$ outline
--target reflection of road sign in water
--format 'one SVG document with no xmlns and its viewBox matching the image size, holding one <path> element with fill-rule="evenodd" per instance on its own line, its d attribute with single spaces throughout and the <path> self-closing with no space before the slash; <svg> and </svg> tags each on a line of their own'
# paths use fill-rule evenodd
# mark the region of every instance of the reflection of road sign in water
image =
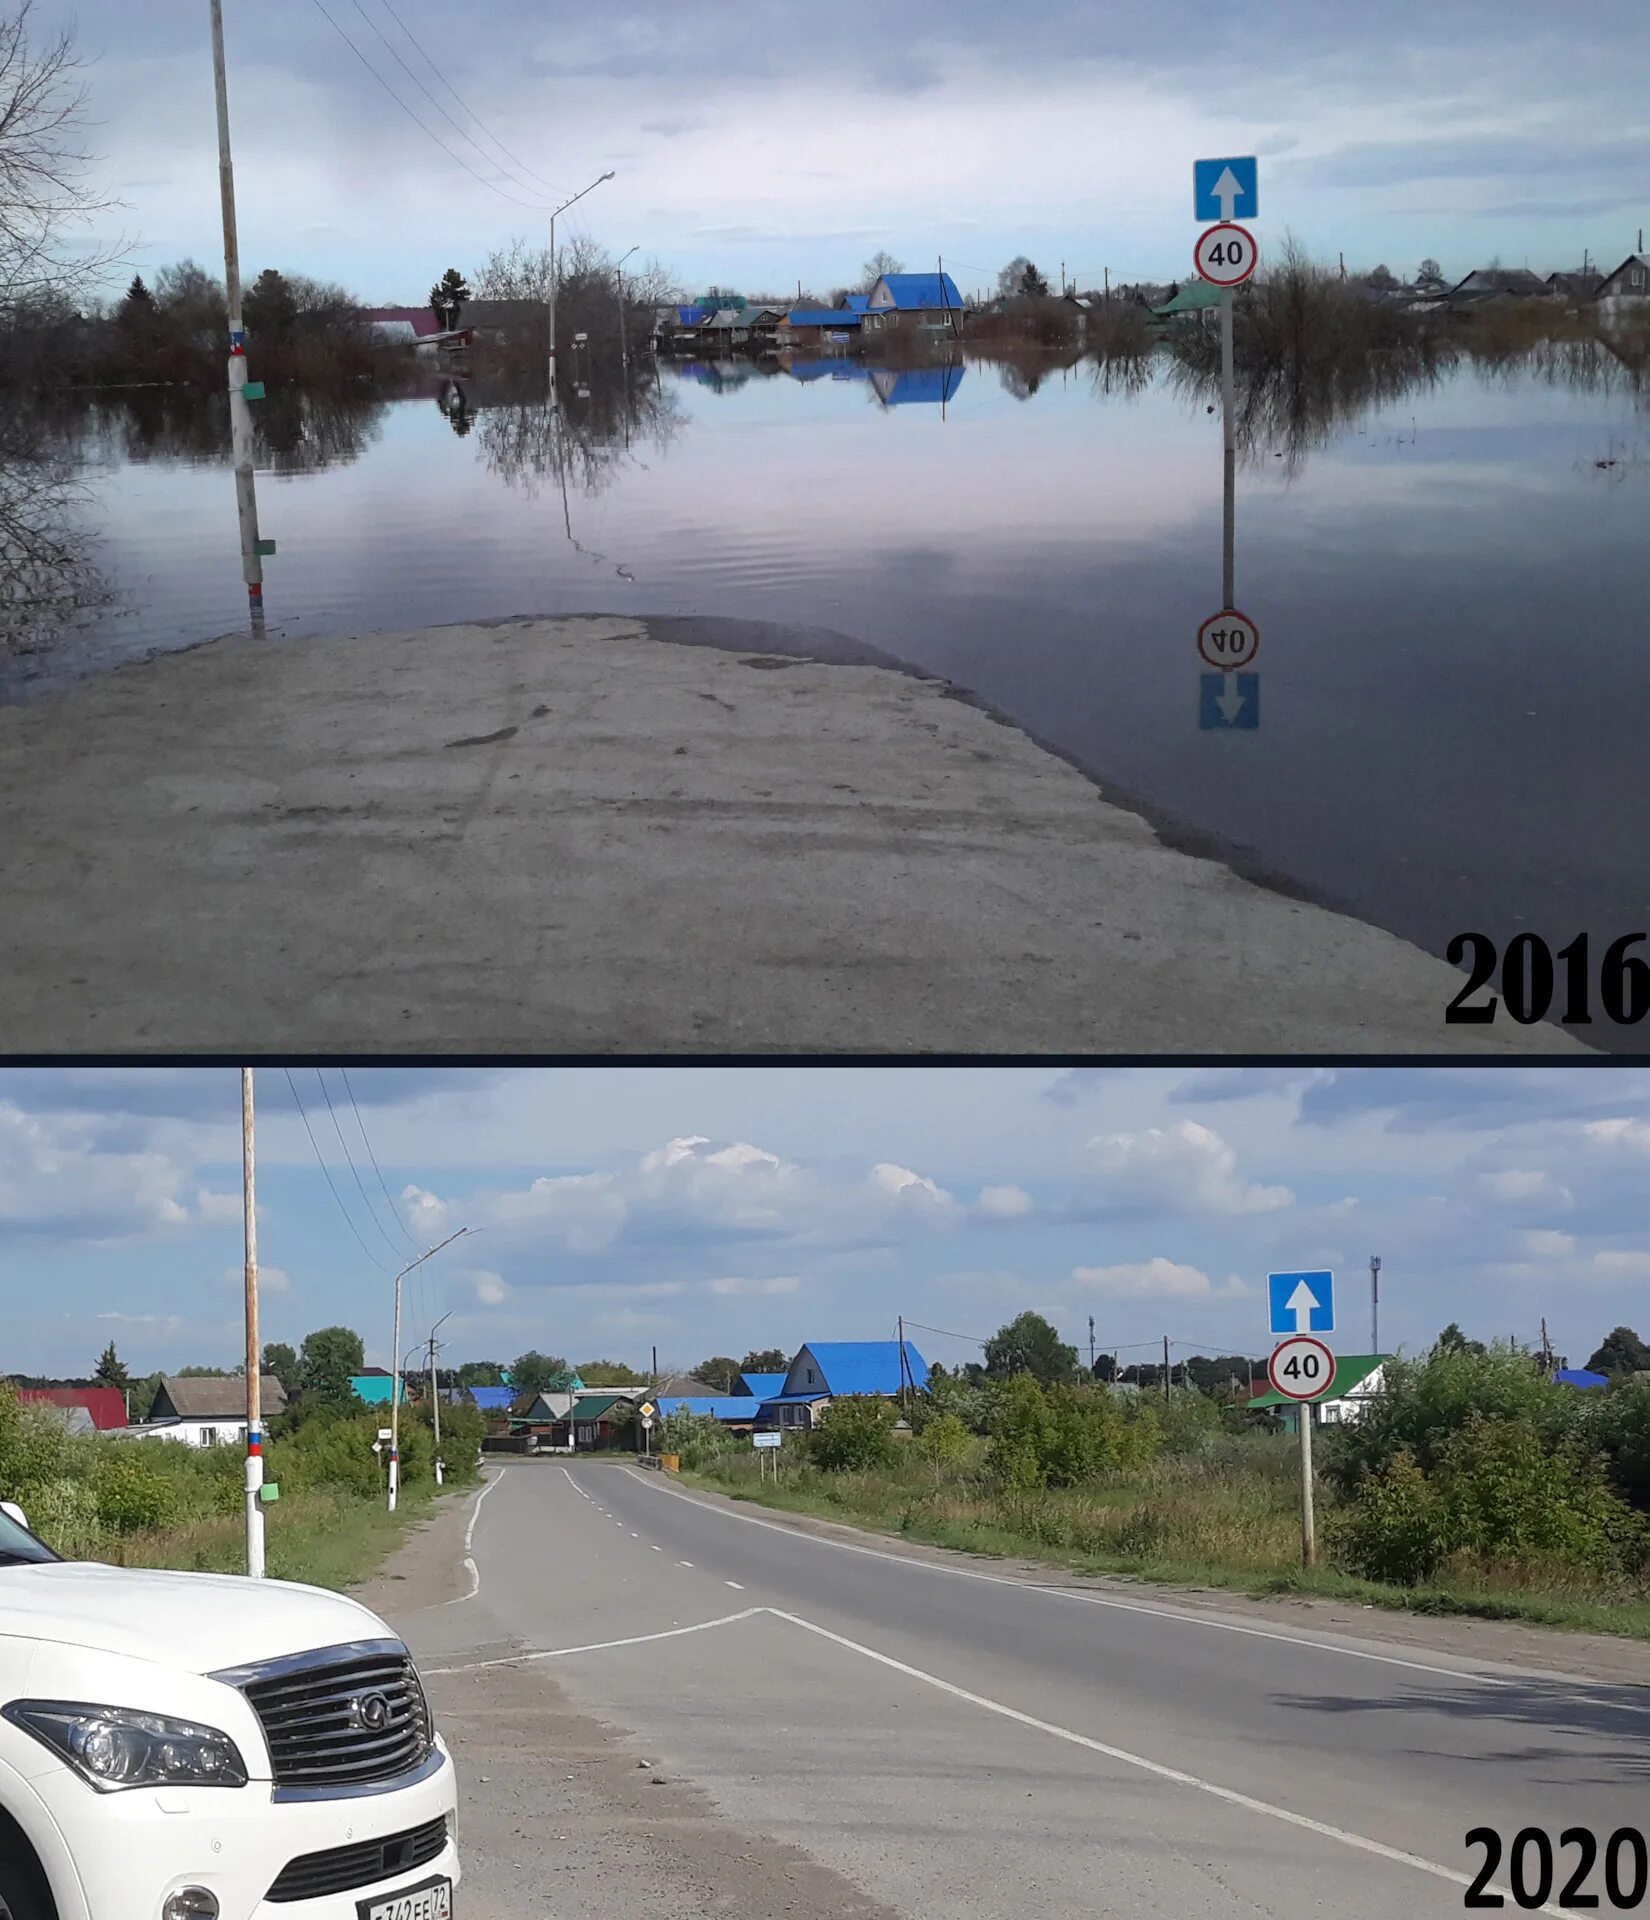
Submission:
<svg viewBox="0 0 1650 1920">
<path fill-rule="evenodd" d="M 1268 1363 L 1268 1380 L 1274 1391 L 1292 1400 L 1303 1401 L 1319 1398 L 1329 1389 L 1335 1374 L 1335 1356 L 1323 1342 L 1310 1336 L 1300 1335 L 1286 1339 L 1273 1351 Z"/>
<path fill-rule="evenodd" d="M 1198 651 L 1208 664 L 1226 673 L 1248 665 L 1258 652 L 1258 631 L 1252 621 L 1235 609 L 1228 609 L 1204 621 L 1198 632 Z"/>
<path fill-rule="evenodd" d="M 1196 269 L 1204 281 L 1222 287 L 1232 287 L 1248 279 L 1255 269 L 1259 253 L 1253 237 L 1243 226 L 1227 223 L 1211 227 L 1199 236 L 1194 252 Z"/>
<path fill-rule="evenodd" d="M 1194 160 L 1194 218 L 1200 221 L 1228 221 L 1258 217 L 1258 169 L 1256 157 L 1249 156 Z"/>
<path fill-rule="evenodd" d="M 1333 1273 L 1325 1270 L 1272 1273 L 1268 1275 L 1268 1330 L 1274 1334 L 1330 1333 L 1335 1329 Z"/>
<path fill-rule="evenodd" d="M 1259 722 L 1259 674 L 1255 673 L 1217 671 L 1200 675 L 1200 728 L 1204 730 L 1257 730 Z"/>
</svg>

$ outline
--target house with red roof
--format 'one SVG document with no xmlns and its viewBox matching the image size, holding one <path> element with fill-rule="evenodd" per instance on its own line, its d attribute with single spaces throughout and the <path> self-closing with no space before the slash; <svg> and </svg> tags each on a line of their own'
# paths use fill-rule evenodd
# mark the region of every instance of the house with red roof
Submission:
<svg viewBox="0 0 1650 1920">
<path fill-rule="evenodd" d="M 123 1429 L 128 1425 L 125 1395 L 120 1389 L 105 1387 L 51 1387 L 47 1388 L 17 1388 L 17 1398 L 20 1404 L 49 1405 L 70 1414 L 77 1410 L 85 1413 L 96 1431 L 105 1432 Z"/>
</svg>

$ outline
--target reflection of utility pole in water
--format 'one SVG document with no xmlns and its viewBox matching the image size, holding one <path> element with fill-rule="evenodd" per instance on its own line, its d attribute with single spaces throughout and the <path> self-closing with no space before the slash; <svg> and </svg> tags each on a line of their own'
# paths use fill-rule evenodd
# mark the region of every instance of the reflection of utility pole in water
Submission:
<svg viewBox="0 0 1650 1920">
<path fill-rule="evenodd" d="M 264 617 L 262 555 L 257 518 L 252 426 L 247 391 L 246 338 L 243 323 L 233 174 L 231 154 L 221 0 L 211 0 L 211 25 L 215 84 L 229 341 L 228 378 L 234 466 L 243 568 L 254 632 L 261 637 Z"/>
</svg>

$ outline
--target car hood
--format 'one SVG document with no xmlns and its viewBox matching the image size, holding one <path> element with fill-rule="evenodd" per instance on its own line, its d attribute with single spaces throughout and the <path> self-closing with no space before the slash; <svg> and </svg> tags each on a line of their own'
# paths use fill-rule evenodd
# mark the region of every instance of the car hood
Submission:
<svg viewBox="0 0 1650 1920">
<path fill-rule="evenodd" d="M 281 1581 L 183 1572 L 128 1569 L 93 1563 L 61 1562 L 0 1567 L 0 1635 L 96 1649 L 200 1674 L 362 1639 L 391 1637 L 389 1628 L 365 1607 L 336 1593 Z"/>
</svg>

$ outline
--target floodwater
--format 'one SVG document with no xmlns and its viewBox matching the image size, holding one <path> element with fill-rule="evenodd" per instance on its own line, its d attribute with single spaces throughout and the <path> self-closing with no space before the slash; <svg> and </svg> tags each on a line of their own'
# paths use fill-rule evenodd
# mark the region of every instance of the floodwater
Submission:
<svg viewBox="0 0 1650 1920">
<path fill-rule="evenodd" d="M 569 387 L 559 438 L 541 395 L 519 402 L 479 381 L 430 381 L 405 398 L 272 396 L 263 415 L 258 493 L 270 638 L 579 610 L 733 616 L 830 628 L 971 688 L 1192 845 L 1219 845 L 1239 865 L 1442 951 L 1456 932 L 1539 933 L 1556 949 L 1584 931 L 1595 948 L 1649 925 L 1650 383 L 1591 346 L 1539 360 L 1400 378 L 1303 407 L 1299 395 L 1251 395 L 1237 476 L 1235 602 L 1259 628 L 1258 685 L 1218 710 L 1202 689 L 1197 629 L 1221 604 L 1220 416 L 1163 354 L 1146 363 L 965 367 L 900 374 L 843 363 L 800 371 L 666 364 L 630 397 Z M 11 666 L 0 697 L 35 698 L 73 676 L 247 626 L 222 406 L 154 392 L 104 396 L 55 430 L 87 568 L 66 626 Z"/>
</svg>

